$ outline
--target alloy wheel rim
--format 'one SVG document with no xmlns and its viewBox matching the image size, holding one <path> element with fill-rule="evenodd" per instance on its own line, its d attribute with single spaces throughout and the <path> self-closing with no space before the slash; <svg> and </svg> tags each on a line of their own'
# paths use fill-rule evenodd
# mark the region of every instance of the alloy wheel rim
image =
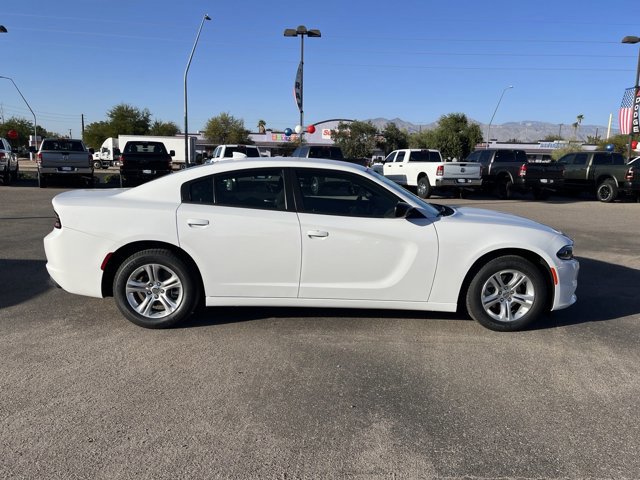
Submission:
<svg viewBox="0 0 640 480">
<path fill-rule="evenodd" d="M 158 319 L 168 316 L 179 308 L 183 300 L 184 290 L 181 280 L 173 270 L 163 265 L 157 264 L 145 264 L 134 270 L 127 279 L 125 289 L 126 298 L 129 305 L 137 314 L 149 319 Z"/>
<path fill-rule="evenodd" d="M 535 299 L 535 289 L 530 278 L 521 271 L 512 269 L 507 269 L 494 273 L 484 284 L 481 291 L 481 300 L 482 306 L 486 314 L 496 321 L 509 323 L 519 320 L 530 311 L 533 306 Z"/>
</svg>

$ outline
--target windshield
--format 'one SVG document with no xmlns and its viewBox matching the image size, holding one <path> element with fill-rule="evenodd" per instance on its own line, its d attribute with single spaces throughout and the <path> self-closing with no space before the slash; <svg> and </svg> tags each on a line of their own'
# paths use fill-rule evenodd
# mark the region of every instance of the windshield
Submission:
<svg viewBox="0 0 640 480">
<path fill-rule="evenodd" d="M 402 195 L 407 195 L 411 197 L 413 201 L 419 205 L 423 209 L 435 216 L 438 216 L 440 214 L 440 210 L 434 207 L 430 204 L 408 190 L 393 181 L 378 173 L 371 169 L 367 169 L 368 173 L 369 173 L 384 183 L 387 187 L 393 191 Z"/>
</svg>

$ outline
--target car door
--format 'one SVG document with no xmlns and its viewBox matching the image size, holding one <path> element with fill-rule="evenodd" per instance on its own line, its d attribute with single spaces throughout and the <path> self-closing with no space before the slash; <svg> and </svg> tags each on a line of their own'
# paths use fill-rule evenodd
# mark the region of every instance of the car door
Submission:
<svg viewBox="0 0 640 480">
<path fill-rule="evenodd" d="M 292 208 L 287 208 L 283 171 L 275 168 L 227 172 L 209 176 L 185 184 L 182 189 L 183 202 L 177 210 L 177 225 L 180 245 L 196 262 L 202 273 L 206 297 L 297 297 L 301 262 L 300 228 L 297 215 Z"/>
<path fill-rule="evenodd" d="M 427 301 L 431 287 L 438 256 L 438 243 L 432 219 L 423 218 L 415 219 L 395 218 L 394 212 L 399 199 L 393 192 L 361 175 L 349 172 L 300 168 L 295 170 L 296 203 L 299 217 L 302 242 L 302 265 L 299 298 L 398 301 Z M 315 191 L 308 187 L 315 176 L 323 181 Z"/>
<path fill-rule="evenodd" d="M 395 156 L 393 162 L 386 162 L 384 168 L 384 175 L 390 179 L 402 185 L 407 185 L 407 176 L 404 170 L 404 164 L 407 152 L 400 150 Z"/>
</svg>

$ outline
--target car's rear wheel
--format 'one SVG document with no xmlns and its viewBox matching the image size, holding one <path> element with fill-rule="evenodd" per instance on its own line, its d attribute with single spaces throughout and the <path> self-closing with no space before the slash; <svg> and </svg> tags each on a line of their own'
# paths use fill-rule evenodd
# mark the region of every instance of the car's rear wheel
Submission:
<svg viewBox="0 0 640 480">
<path fill-rule="evenodd" d="M 541 270 L 528 260 L 518 256 L 508 255 L 493 259 L 484 265 L 474 276 L 467 291 L 466 300 L 467 309 L 472 318 L 487 328 L 497 331 L 514 331 L 522 329 L 538 318 L 544 311 L 548 295 L 546 283 Z"/>
<path fill-rule="evenodd" d="M 500 178 L 497 185 L 497 194 L 498 198 L 503 199 L 508 199 L 512 198 L 513 184 L 512 180 L 509 177 L 505 176 Z"/>
<path fill-rule="evenodd" d="M 172 326 L 184 320 L 195 310 L 200 296 L 198 284 L 188 266 L 171 251 L 163 249 L 148 249 L 133 254 L 122 263 L 115 274 L 113 292 L 118 307 L 126 318 L 137 325 L 147 328 L 163 328 Z"/>
<path fill-rule="evenodd" d="M 597 190 L 596 195 L 599 201 L 606 203 L 611 203 L 617 198 L 618 194 L 618 187 L 613 179 L 606 179 L 598 186 Z"/>
<path fill-rule="evenodd" d="M 428 199 L 431 195 L 432 191 L 432 188 L 430 184 L 427 176 L 426 175 L 418 179 L 416 192 L 419 197 L 424 199 Z"/>
</svg>

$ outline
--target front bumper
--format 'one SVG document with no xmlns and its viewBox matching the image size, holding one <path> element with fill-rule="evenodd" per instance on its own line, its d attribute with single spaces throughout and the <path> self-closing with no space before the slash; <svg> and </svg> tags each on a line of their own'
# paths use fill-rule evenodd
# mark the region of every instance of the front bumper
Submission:
<svg viewBox="0 0 640 480">
<path fill-rule="evenodd" d="M 578 274 L 580 267 L 577 259 L 562 261 L 554 266 L 558 280 L 558 282 L 555 288 L 555 292 L 553 304 L 551 310 L 558 310 L 566 308 L 572 305 L 576 302 L 577 298 L 576 294 Z"/>
</svg>

